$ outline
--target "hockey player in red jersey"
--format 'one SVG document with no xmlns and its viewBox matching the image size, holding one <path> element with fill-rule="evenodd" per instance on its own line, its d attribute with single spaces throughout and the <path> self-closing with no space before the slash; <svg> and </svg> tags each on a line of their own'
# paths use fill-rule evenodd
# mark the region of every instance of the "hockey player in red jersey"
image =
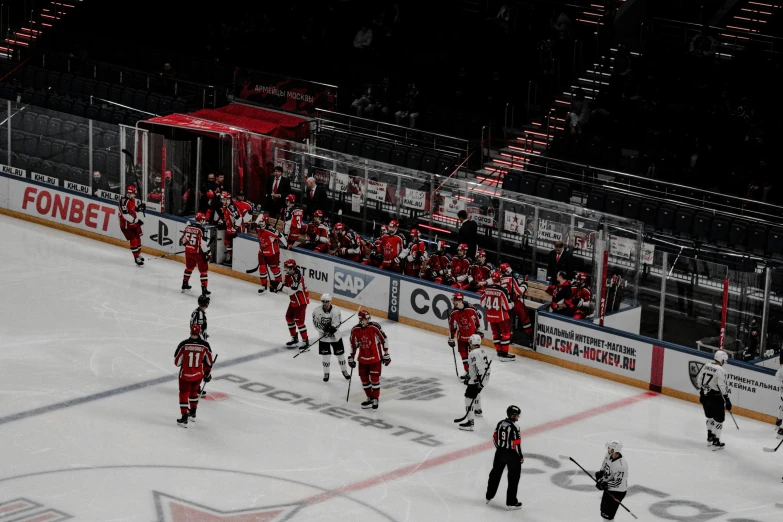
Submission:
<svg viewBox="0 0 783 522">
<path fill-rule="evenodd" d="M 359 262 L 362 260 L 362 248 L 363 242 L 359 236 L 354 232 L 350 230 L 342 223 L 337 223 L 334 227 L 337 240 L 337 256 L 350 261 Z"/>
<path fill-rule="evenodd" d="M 575 276 L 571 286 L 572 297 L 571 301 L 574 312 L 573 317 L 576 319 L 585 319 L 590 313 L 590 306 L 592 298 L 592 291 L 589 285 L 589 276 L 583 272 L 578 272 Z"/>
<path fill-rule="evenodd" d="M 448 273 L 451 260 L 445 250 L 449 247 L 445 241 L 439 240 L 437 246 L 437 250 L 430 255 L 426 262 L 422 267 L 420 274 L 420 278 L 440 284 L 446 284 L 449 279 Z"/>
<path fill-rule="evenodd" d="M 514 308 L 514 304 L 507 290 L 501 284 L 502 276 L 499 271 L 494 271 L 491 275 L 492 283 L 487 286 L 481 298 L 480 304 L 483 306 L 486 312 L 486 318 L 490 325 L 497 354 L 500 360 L 504 362 L 514 360 L 516 356 L 508 353 L 510 342 L 511 333 L 510 326 L 510 311 Z"/>
<path fill-rule="evenodd" d="M 252 219 L 252 205 L 245 201 L 244 192 L 240 190 L 235 199 L 234 198 L 234 203 L 240 214 L 241 218 L 241 225 L 239 231 L 241 233 L 245 233 L 249 231 L 249 227 Z"/>
<path fill-rule="evenodd" d="M 308 345 L 308 334 L 305 321 L 306 313 L 306 308 L 309 303 L 309 298 L 305 283 L 305 278 L 294 259 L 290 259 L 284 262 L 284 268 L 286 273 L 282 289 L 283 292 L 289 295 L 290 300 L 286 315 L 289 332 L 292 338 L 285 346 L 292 349 L 298 347 L 304 350 Z M 301 343 L 299 342 L 297 331 L 301 337 Z"/>
<path fill-rule="evenodd" d="M 181 246 L 185 246 L 185 255 L 186 267 L 183 276 L 182 291 L 188 290 L 192 288 L 188 283 L 194 268 L 197 267 L 200 273 L 202 295 L 208 296 L 212 293 L 208 289 L 208 272 L 211 253 L 210 249 L 209 238 L 205 227 L 206 217 L 204 213 L 198 212 L 195 217 L 195 223 L 189 223 L 184 230 L 179 242 Z"/>
<path fill-rule="evenodd" d="M 197 323 L 190 326 L 190 337 L 179 343 L 174 355 L 175 365 L 180 368 L 179 375 L 179 404 L 181 416 L 176 422 L 180 427 L 187 428 L 189 419 L 195 421 L 199 397 L 199 389 L 202 379 L 206 382 L 211 381 L 211 371 L 213 363 L 213 357 L 209 343 L 200 337 L 201 328 Z"/>
<path fill-rule="evenodd" d="M 383 260 L 381 269 L 400 273 L 402 270 L 401 264 L 403 253 L 406 247 L 406 242 L 402 234 L 398 232 L 398 224 L 397 220 L 391 220 L 388 226 L 389 235 L 383 243 Z"/>
<path fill-rule="evenodd" d="M 553 297 L 550 306 L 550 310 L 555 313 L 568 316 L 574 316 L 574 304 L 572 300 L 572 287 L 570 282 L 568 281 L 566 272 L 560 270 L 556 277 L 557 285 L 550 285 L 545 292 Z"/>
<path fill-rule="evenodd" d="M 351 368 L 356 367 L 358 358 L 360 380 L 367 398 L 361 405 L 363 409 L 373 408 L 377 409 L 379 405 L 381 364 L 388 366 L 391 361 L 388 351 L 389 347 L 386 335 L 382 330 L 379 324 L 371 321 L 371 315 L 365 310 L 360 310 L 358 314 L 359 324 L 352 329 L 350 337 L 351 353 L 348 359 L 348 363 Z"/>
<path fill-rule="evenodd" d="M 448 342 L 449 346 L 453 348 L 456 345 L 460 354 L 465 372 L 468 372 L 468 362 L 469 346 L 468 342 L 471 335 L 478 334 L 483 338 L 483 333 L 479 332 L 480 327 L 480 323 L 478 315 L 475 309 L 469 304 L 464 302 L 464 295 L 460 292 L 455 292 L 452 298 L 452 303 L 453 307 L 448 319 L 450 335 Z"/>
<path fill-rule="evenodd" d="M 296 197 L 293 193 L 286 196 L 286 207 L 284 210 L 284 235 L 286 238 L 289 250 L 294 247 L 296 242 L 305 231 L 303 220 L 304 218 L 304 212 L 296 203 Z"/>
<path fill-rule="evenodd" d="M 119 220 L 120 228 L 124 236 L 130 243 L 130 249 L 133 255 L 135 263 L 139 266 L 144 265 L 144 259 L 141 255 L 141 241 L 143 221 L 137 216 L 137 212 L 145 208 L 145 204 L 135 197 L 137 192 L 135 185 L 128 185 L 126 189 L 126 195 L 121 198 L 118 204 L 119 212 Z"/>
<path fill-rule="evenodd" d="M 524 295 L 528 289 L 527 281 L 521 280 L 517 280 L 514 276 L 511 266 L 507 263 L 501 263 L 500 268 L 502 279 L 501 284 L 508 292 L 514 304 L 513 311 L 519 321 L 520 326 L 528 337 L 528 339 L 532 344 L 533 338 L 533 332 L 531 319 L 524 303 Z"/>
<path fill-rule="evenodd" d="M 226 251 L 226 256 L 222 264 L 232 265 L 233 251 L 233 240 L 241 229 L 243 225 L 243 219 L 239 210 L 232 200 L 229 192 L 223 192 L 221 196 L 222 202 L 221 214 L 219 222 L 219 226 L 225 226 L 225 230 L 224 243 Z"/>
<path fill-rule="evenodd" d="M 407 253 L 404 274 L 414 277 L 418 277 L 422 268 L 427 262 L 427 251 L 425 242 L 421 240 L 419 230 L 414 228 L 410 230 L 411 242 L 406 251 Z"/>
<path fill-rule="evenodd" d="M 308 225 L 306 233 L 307 239 L 303 247 L 320 253 L 325 253 L 329 251 L 330 241 L 330 233 L 329 229 L 323 222 L 324 212 L 320 209 L 314 211 L 312 220 Z"/>
<path fill-rule="evenodd" d="M 494 269 L 491 264 L 486 262 L 486 254 L 484 250 L 480 250 L 477 252 L 476 261 L 470 266 L 468 274 L 469 288 L 472 292 L 483 293 L 484 289 L 487 285 L 491 273 Z"/>
<path fill-rule="evenodd" d="M 380 229 L 381 231 L 381 235 L 375 239 L 371 247 L 367 260 L 363 261 L 362 264 L 379 268 L 382 266 L 383 258 L 383 244 L 388 236 L 388 229 L 385 225 L 381 225 Z"/>
<path fill-rule="evenodd" d="M 279 267 L 280 259 L 280 244 L 285 248 L 286 243 L 280 232 L 272 225 L 268 223 L 268 215 L 264 213 L 260 213 L 256 220 L 256 231 L 259 243 L 258 265 L 261 287 L 257 292 L 262 295 L 267 289 L 267 284 L 271 278 L 271 287 L 273 291 L 276 291 L 282 282 L 281 272 Z"/>
<path fill-rule="evenodd" d="M 469 269 L 472 261 L 467 256 L 468 245 L 463 243 L 458 245 L 457 251 L 457 255 L 451 259 L 450 270 L 450 277 L 454 280 L 451 284 L 452 287 L 464 290 L 469 289 L 470 284 L 468 279 L 469 275 Z"/>
</svg>

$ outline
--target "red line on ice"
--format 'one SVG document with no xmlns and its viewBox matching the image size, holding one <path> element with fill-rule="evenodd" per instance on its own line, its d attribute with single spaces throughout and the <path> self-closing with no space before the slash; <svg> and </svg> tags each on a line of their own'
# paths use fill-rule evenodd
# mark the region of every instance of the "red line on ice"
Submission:
<svg viewBox="0 0 783 522">
<path fill-rule="evenodd" d="M 435 467 L 494 448 L 492 440 L 439 456 L 419 463 L 413 464 L 330 491 L 313 496 L 303 500 L 302 504 L 314 504 L 326 501 L 338 496 L 369 488 L 381 484 L 409 476 L 417 472 Z M 604 413 L 616 410 L 659 395 L 655 392 L 648 391 L 643 393 L 600 406 L 559 419 L 526 429 L 521 432 L 522 439 L 536 435 L 565 426 Z"/>
</svg>

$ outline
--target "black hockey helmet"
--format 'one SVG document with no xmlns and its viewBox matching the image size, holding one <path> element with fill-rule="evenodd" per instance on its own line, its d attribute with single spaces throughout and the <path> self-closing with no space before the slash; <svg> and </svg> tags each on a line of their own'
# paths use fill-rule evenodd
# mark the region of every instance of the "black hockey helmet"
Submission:
<svg viewBox="0 0 783 522">
<path fill-rule="evenodd" d="M 514 405 L 510 405 L 507 409 L 507 415 L 510 419 L 513 416 L 517 416 L 521 414 L 521 411 L 519 407 Z"/>
<path fill-rule="evenodd" d="M 200 295 L 197 302 L 199 307 L 206 307 L 208 306 L 210 302 L 210 298 L 208 296 L 204 295 Z"/>
</svg>

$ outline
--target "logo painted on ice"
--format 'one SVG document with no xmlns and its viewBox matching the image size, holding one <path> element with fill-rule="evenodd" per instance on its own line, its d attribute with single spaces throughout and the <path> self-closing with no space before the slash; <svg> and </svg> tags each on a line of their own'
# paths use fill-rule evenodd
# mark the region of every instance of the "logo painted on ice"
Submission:
<svg viewBox="0 0 783 522">
<path fill-rule="evenodd" d="M 704 363 L 702 363 L 695 361 L 689 361 L 688 368 L 690 380 L 695 389 L 699 389 L 699 384 L 698 386 L 697 379 L 698 375 L 703 367 L 704 367 Z"/>
<path fill-rule="evenodd" d="M 173 240 L 168 237 L 168 227 L 161 219 L 158 226 L 158 234 L 151 235 L 151 239 L 157 243 L 162 246 L 166 246 L 172 244 Z"/>
<path fill-rule="evenodd" d="M 334 280 L 333 293 L 338 295 L 355 298 L 374 280 L 375 276 L 360 273 L 340 267 L 335 267 L 334 272 Z"/>
</svg>

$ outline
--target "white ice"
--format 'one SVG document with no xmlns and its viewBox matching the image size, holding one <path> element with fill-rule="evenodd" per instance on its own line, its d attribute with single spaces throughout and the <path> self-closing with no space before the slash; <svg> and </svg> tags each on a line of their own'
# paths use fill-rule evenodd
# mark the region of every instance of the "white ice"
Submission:
<svg viewBox="0 0 783 522">
<path fill-rule="evenodd" d="M 293 359 L 293 352 L 282 347 L 289 337 L 283 315 L 287 299 L 283 294 L 258 296 L 254 284 L 210 273 L 213 298 L 207 313 L 212 347 L 220 355 L 208 391 L 214 400 L 201 400 L 197 421 L 186 429 L 177 428 L 178 402 L 173 355 L 177 343 L 187 336 L 188 317 L 196 305 L 196 293 L 180 293 L 182 264 L 149 256 L 143 269 L 135 267 L 128 250 L 0 215 L 0 292 L 4 295 L 0 320 L 0 520 L 59 520 L 66 514 L 83 521 L 261 521 L 276 520 L 599 521 L 600 494 L 575 465 L 560 456 L 571 456 L 592 472 L 601 464 L 607 439 L 622 439 L 632 488 L 624 503 L 642 520 L 780 522 L 783 511 L 783 451 L 769 455 L 760 448 L 776 444 L 772 426 L 738 416 L 739 432 L 727 418 L 723 433 L 726 449 L 716 453 L 707 448 L 703 415 L 698 405 L 660 396 L 619 403 L 644 391 L 524 358 L 508 364 L 494 361 L 491 382 L 482 394 L 484 415 L 472 433 L 459 431 L 452 420 L 464 413 L 462 390 L 445 337 L 382 320 L 390 340 L 392 364 L 383 370 L 380 410 L 360 410 L 363 392 L 355 375 L 349 403 L 345 401 L 347 386 L 333 357 L 330 382 L 322 382 L 321 358 L 315 350 Z M 505 512 L 505 477 L 496 498 L 487 506 L 483 498 L 494 451 L 489 443 L 495 425 L 513 402 L 522 408 L 523 450 L 527 456 L 519 489 L 522 511 Z M 436 378 L 437 386 L 420 395 L 431 400 L 407 400 L 399 387 L 383 387 L 394 378 Z M 615 520 L 632 520 L 621 508 Z M 613 407 L 579 416 L 605 404 Z"/>
</svg>

